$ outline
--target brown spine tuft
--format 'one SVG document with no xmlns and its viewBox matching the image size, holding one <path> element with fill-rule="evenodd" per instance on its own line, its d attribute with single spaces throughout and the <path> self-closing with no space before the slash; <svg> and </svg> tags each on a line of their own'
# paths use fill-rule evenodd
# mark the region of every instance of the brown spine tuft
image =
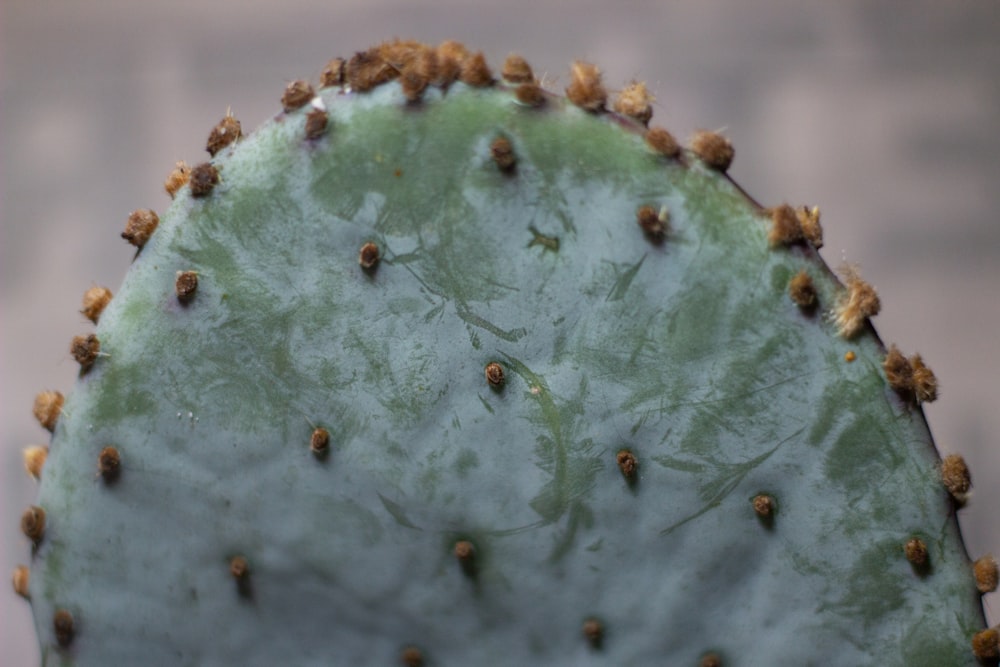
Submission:
<svg viewBox="0 0 1000 667">
<path fill-rule="evenodd" d="M 401 68 L 400 83 L 404 94 L 409 102 L 416 102 L 421 99 L 426 89 L 438 77 L 438 66 L 437 51 L 422 46 L 415 50 L 412 55 Z"/>
<path fill-rule="evenodd" d="M 532 68 L 524 58 L 516 54 L 510 54 L 505 60 L 502 67 L 501 76 L 506 82 L 521 84 L 535 82 Z"/>
<path fill-rule="evenodd" d="M 691 140 L 691 149 L 702 162 L 710 168 L 725 173 L 731 165 L 734 155 L 734 150 L 730 141 L 720 134 L 714 132 L 702 130 L 697 132 Z"/>
<path fill-rule="evenodd" d="M 465 540 L 460 540 L 454 543 L 453 551 L 454 555 L 464 572 L 468 575 L 474 574 L 475 566 L 476 549 L 472 542 Z"/>
<path fill-rule="evenodd" d="M 229 111 L 226 116 L 213 128 L 207 140 L 206 149 L 214 157 L 219 151 L 240 139 L 242 135 L 241 124 Z"/>
<path fill-rule="evenodd" d="M 932 402 L 936 400 L 938 396 L 938 386 L 936 377 L 929 367 L 925 365 L 922 358 L 918 353 L 910 357 L 909 361 L 912 371 L 914 395 L 917 401 L 921 403 L 926 402 Z"/>
<path fill-rule="evenodd" d="M 380 254 L 378 246 L 372 242 L 366 242 L 361 248 L 359 252 L 359 263 L 362 268 L 367 271 L 371 271 L 375 269 L 380 259 Z"/>
<path fill-rule="evenodd" d="M 198 198 L 202 198 L 211 194 L 215 187 L 219 182 L 219 173 L 217 168 L 210 163 L 202 163 L 192 169 L 190 181 L 190 190 L 193 197 Z"/>
<path fill-rule="evenodd" d="M 904 547 L 904 552 L 907 560 L 917 569 L 922 569 L 927 567 L 929 563 L 929 555 L 927 547 L 924 541 L 919 538 L 914 537 L 907 541 Z"/>
<path fill-rule="evenodd" d="M 342 58 L 337 57 L 329 61 L 320 74 L 320 85 L 322 88 L 343 86 L 345 82 L 345 69 L 346 61 Z"/>
<path fill-rule="evenodd" d="M 315 428 L 310 439 L 310 449 L 314 456 L 318 458 L 322 458 L 328 455 L 329 451 L 330 437 L 329 432 L 323 428 Z"/>
<path fill-rule="evenodd" d="M 603 625 L 600 620 L 593 618 L 588 618 L 583 622 L 582 631 L 584 636 L 592 648 L 599 649 L 603 643 L 604 633 Z"/>
<path fill-rule="evenodd" d="M 14 592 L 26 600 L 30 600 L 29 581 L 30 583 L 30 571 L 28 567 L 23 565 L 19 565 L 14 569 L 12 580 Z"/>
<path fill-rule="evenodd" d="M 413 646 L 409 646 L 404 648 L 400 656 L 401 662 L 404 667 L 424 667 L 424 660 L 422 651 L 418 648 Z"/>
<path fill-rule="evenodd" d="M 132 212 L 127 219 L 125 230 L 121 235 L 126 241 L 140 249 L 145 245 L 159 224 L 159 220 L 158 216 L 154 211 L 147 209 L 140 209 Z"/>
<path fill-rule="evenodd" d="M 95 286 L 88 289 L 83 296 L 81 313 L 96 325 L 101 314 L 112 298 L 112 293 L 108 288 Z"/>
<path fill-rule="evenodd" d="M 513 171 L 516 164 L 516 156 L 510 142 L 507 138 L 500 136 L 495 139 L 491 144 L 490 148 L 492 157 L 497 166 L 502 172 L 509 173 Z"/>
<path fill-rule="evenodd" d="M 769 210 L 771 225 L 768 235 L 769 244 L 773 247 L 781 245 L 789 245 L 803 241 L 805 237 L 796 211 L 787 203 Z"/>
<path fill-rule="evenodd" d="M 773 518 L 775 507 L 775 502 L 772 496 L 765 494 L 757 494 L 752 500 L 753 509 L 758 516 L 762 519 L 769 519 Z"/>
<path fill-rule="evenodd" d="M 98 458 L 98 471 L 100 476 L 108 483 L 114 482 L 118 478 L 121 468 L 121 459 L 118 450 L 112 446 L 107 446 L 102 449 Z"/>
<path fill-rule="evenodd" d="M 941 479 L 946 489 L 953 498 L 960 502 L 965 502 L 972 487 L 971 473 L 962 456 L 955 454 L 945 456 L 941 463 Z"/>
<path fill-rule="evenodd" d="M 815 206 L 811 208 L 803 206 L 796 210 L 804 238 L 816 249 L 823 247 L 823 232 L 820 222 L 820 209 Z"/>
<path fill-rule="evenodd" d="M 662 207 L 659 211 L 652 206 L 644 205 L 637 210 L 636 216 L 637 222 L 640 227 L 649 240 L 656 242 L 661 242 L 667 234 L 669 227 L 669 211 L 666 207 Z"/>
<path fill-rule="evenodd" d="M 281 100 L 285 113 L 289 113 L 305 106 L 315 97 L 315 91 L 309 82 L 304 80 L 299 79 L 291 82 L 287 85 L 282 95 Z"/>
<path fill-rule="evenodd" d="M 883 362 L 883 369 L 890 387 L 900 394 L 908 397 L 913 393 L 913 382 L 912 369 L 909 362 L 900 351 L 897 346 L 893 344 L 888 350 L 885 358 Z"/>
<path fill-rule="evenodd" d="M 238 581 L 245 580 L 249 575 L 250 570 L 248 561 L 244 556 L 238 555 L 231 558 L 229 567 L 231 576 Z"/>
<path fill-rule="evenodd" d="M 184 161 L 178 161 L 168 176 L 164 183 L 164 187 L 169 196 L 173 198 L 180 189 L 189 182 L 191 169 Z"/>
<path fill-rule="evenodd" d="M 57 642 L 60 646 L 65 647 L 72 643 L 75 633 L 75 623 L 72 615 L 67 609 L 59 609 L 54 613 L 53 620 L 53 628 Z"/>
<path fill-rule="evenodd" d="M 100 353 L 100 343 L 96 335 L 92 334 L 74 336 L 70 346 L 70 352 L 74 358 L 79 364 L 83 372 L 88 371 L 93 365 Z"/>
<path fill-rule="evenodd" d="M 788 289 L 789 295 L 794 303 L 801 308 L 805 310 L 811 309 L 815 307 L 818 301 L 818 294 L 812 279 L 808 272 L 803 268 L 790 280 Z"/>
<path fill-rule="evenodd" d="M 175 290 L 178 301 L 184 304 L 188 304 L 195 296 L 198 286 L 198 274 L 194 271 L 178 271 L 176 275 L 175 284 Z"/>
<path fill-rule="evenodd" d="M 715 653 L 708 653 L 703 656 L 699 664 L 699 667 L 722 667 L 723 663 L 721 657 Z"/>
<path fill-rule="evenodd" d="M 648 125 L 653 113 L 652 103 L 654 99 L 648 90 L 644 82 L 633 81 L 619 93 L 613 104 L 614 111 L 634 119 L 643 125 Z"/>
<path fill-rule="evenodd" d="M 846 285 L 846 289 L 839 298 L 834 310 L 834 320 L 840 335 L 845 338 L 853 338 L 863 327 L 867 319 L 878 314 L 881 308 L 881 303 L 876 291 L 870 284 L 860 278 L 856 268 L 849 266 L 842 269 Z"/>
<path fill-rule="evenodd" d="M 575 105 L 587 111 L 596 112 L 604 110 L 607 100 L 607 92 L 602 83 L 600 70 L 593 64 L 580 61 L 575 61 L 571 68 L 571 81 L 565 92 L 568 99 Z"/>
<path fill-rule="evenodd" d="M 671 133 L 664 128 L 660 127 L 654 127 L 647 130 L 645 137 L 646 143 L 656 152 L 663 156 L 671 159 L 675 159 L 679 157 L 681 153 L 681 148 Z"/>
<path fill-rule="evenodd" d="M 63 395 L 57 391 L 43 391 L 36 396 L 33 406 L 33 414 L 41 426 L 50 432 L 54 430 L 58 418 L 60 414 L 65 400 Z"/>
<path fill-rule="evenodd" d="M 36 480 L 40 478 L 49 450 L 48 446 L 40 445 L 33 445 L 23 449 L 23 461 L 25 469 L 30 476 Z"/>
<path fill-rule="evenodd" d="M 21 529 L 23 534 L 31 540 L 34 544 L 38 544 L 44 537 L 46 525 L 46 512 L 40 507 L 32 505 L 23 514 L 21 520 Z"/>
<path fill-rule="evenodd" d="M 468 57 L 461 63 L 461 67 L 458 78 L 462 82 L 473 87 L 484 87 L 491 86 L 494 81 L 492 73 L 482 52 L 476 52 Z"/>
<path fill-rule="evenodd" d="M 305 126 L 305 135 L 308 140 L 316 140 L 325 134 L 328 126 L 328 114 L 324 110 L 318 109 L 314 109 L 307 114 Z"/>
<path fill-rule="evenodd" d="M 546 101 L 546 97 L 542 88 L 537 83 L 525 83 L 518 86 L 515 91 L 515 96 L 518 102 L 523 105 L 537 108 L 543 106 Z"/>
<path fill-rule="evenodd" d="M 444 42 L 437 47 L 437 54 L 438 68 L 437 77 L 434 83 L 443 88 L 447 87 L 458 79 L 461 72 L 462 64 L 469 55 L 467 48 L 462 44 L 456 41 L 449 40 Z"/>
<path fill-rule="evenodd" d="M 351 89 L 356 92 L 366 92 L 398 76 L 398 71 L 383 59 L 379 47 L 375 47 L 365 51 L 356 53 L 348 62 L 345 70 L 347 81 Z"/>
<path fill-rule="evenodd" d="M 616 462 L 622 474 L 628 482 L 635 481 L 637 475 L 638 463 L 637 459 L 631 451 L 622 448 L 616 455 Z"/>
<path fill-rule="evenodd" d="M 998 564 L 996 559 L 992 556 L 983 556 L 974 562 L 973 569 L 978 591 L 984 594 L 994 592 L 997 590 L 1000 573 L 998 573 Z"/>
<path fill-rule="evenodd" d="M 974 656 L 978 659 L 983 660 L 994 659 L 1000 657 L 1000 631 L 996 628 L 992 628 L 976 633 L 972 639 L 972 648 Z"/>
<path fill-rule="evenodd" d="M 499 389 L 503 387 L 505 383 L 505 376 L 503 368 L 498 362 L 491 362 L 486 365 L 484 371 L 486 379 L 490 387 L 494 389 Z"/>
</svg>

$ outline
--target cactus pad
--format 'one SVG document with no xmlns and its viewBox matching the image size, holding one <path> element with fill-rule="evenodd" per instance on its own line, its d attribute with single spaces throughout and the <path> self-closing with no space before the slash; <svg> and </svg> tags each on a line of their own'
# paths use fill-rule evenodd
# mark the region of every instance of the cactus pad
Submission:
<svg viewBox="0 0 1000 667">
<path fill-rule="evenodd" d="M 933 377 L 917 356 L 892 362 L 866 319 L 878 311 L 877 296 L 854 272 L 840 282 L 819 258 L 818 213 L 805 209 L 759 207 L 725 176 L 733 148 L 718 135 L 701 135 L 684 151 L 664 129 L 649 129 L 644 86 L 611 110 L 596 68 L 579 64 L 564 99 L 540 90 L 524 62 L 511 61 L 497 82 L 482 59 L 451 44 L 436 50 L 400 43 L 330 63 L 319 90 L 290 84 L 281 113 L 249 136 L 227 120 L 210 135 L 211 161 L 171 174 L 172 205 L 162 213 L 136 212 L 127 231 L 138 252 L 123 285 L 74 346 L 82 375 L 58 413 L 36 505 L 26 516 L 35 546 L 27 585 L 46 665 L 860 665 L 973 665 L 976 640 L 988 648 L 978 584 L 955 522 L 956 496 L 942 480 L 941 463 L 919 406 Z"/>
</svg>

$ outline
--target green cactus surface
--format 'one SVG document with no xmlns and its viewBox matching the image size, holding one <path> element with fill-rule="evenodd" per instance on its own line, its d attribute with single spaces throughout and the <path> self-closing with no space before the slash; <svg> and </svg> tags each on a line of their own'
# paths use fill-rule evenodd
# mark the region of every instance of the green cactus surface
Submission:
<svg viewBox="0 0 1000 667">
<path fill-rule="evenodd" d="M 933 377 L 919 358 L 887 351 L 866 319 L 878 311 L 877 296 L 853 271 L 840 280 L 821 261 L 815 211 L 755 204 L 724 174 L 732 149 L 717 135 L 703 134 L 687 149 L 675 148 L 628 100 L 607 111 L 597 71 L 578 64 L 565 99 L 543 90 L 511 65 L 493 75 L 475 57 L 398 43 L 401 63 L 379 48 L 331 65 L 320 88 L 286 92 L 283 112 L 246 137 L 235 124 L 213 133 L 211 162 L 173 175 L 174 200 L 150 235 L 136 215 L 127 234 L 140 247 L 124 283 L 100 315 L 93 337 L 75 341 L 81 376 L 58 414 L 36 505 L 22 526 L 32 539 L 29 596 L 46 665 L 382 665 L 685 666 L 840 665 L 973 666 L 991 650 L 976 579 L 955 521 L 966 473 L 944 471 L 919 404 L 933 398 Z"/>
</svg>

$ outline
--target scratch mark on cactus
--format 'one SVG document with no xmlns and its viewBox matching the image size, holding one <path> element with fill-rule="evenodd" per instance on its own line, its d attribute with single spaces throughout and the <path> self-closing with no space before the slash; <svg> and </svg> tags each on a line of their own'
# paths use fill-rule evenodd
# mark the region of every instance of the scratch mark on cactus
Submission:
<svg viewBox="0 0 1000 667">
<path fill-rule="evenodd" d="M 559 248 L 559 238 L 555 236 L 548 236 L 541 233 L 534 225 L 529 225 L 529 231 L 533 234 L 533 239 L 529 242 L 527 247 L 541 246 L 544 251 L 558 252 Z"/>
<path fill-rule="evenodd" d="M 631 266 L 618 276 L 605 301 L 615 301 L 622 300 L 648 255 L 644 254 L 639 261 Z M 616 272 L 621 266 L 616 264 L 615 268 Z"/>
<path fill-rule="evenodd" d="M 527 335 L 527 329 L 522 327 L 509 330 L 504 330 L 485 319 L 473 313 L 463 303 L 456 303 L 456 312 L 460 318 L 468 324 L 485 330 L 505 341 L 514 343 Z"/>
<path fill-rule="evenodd" d="M 556 541 L 549 556 L 549 561 L 556 561 L 566 554 L 573 544 L 579 529 L 590 527 L 594 520 L 592 512 L 582 499 L 589 495 L 597 476 L 605 468 L 591 438 L 578 438 L 576 432 L 581 426 L 580 417 L 585 414 L 581 404 L 588 393 L 587 381 L 582 378 L 576 396 L 557 405 L 544 377 L 530 370 L 522 361 L 503 353 L 511 371 L 521 377 L 533 389 L 527 394 L 539 403 L 541 413 L 535 421 L 548 430 L 548 435 L 539 435 L 535 449 L 538 459 L 535 464 L 551 476 L 550 480 L 528 504 L 542 517 L 542 525 L 554 524 L 568 514 L 565 529 L 556 533 Z"/>
<path fill-rule="evenodd" d="M 422 530 L 410 521 L 407 517 L 401 505 L 391 500 L 379 493 L 377 493 L 380 500 L 387 511 L 391 514 L 398 524 L 404 527 L 418 530 Z"/>
<path fill-rule="evenodd" d="M 660 536 L 665 536 L 689 522 L 694 520 L 720 505 L 740 484 L 746 475 L 763 463 L 786 443 L 798 437 L 806 430 L 804 426 L 780 441 L 770 449 L 748 461 L 730 464 L 722 464 L 714 460 L 704 464 L 691 461 L 686 461 L 667 456 L 659 456 L 653 457 L 655 461 L 669 468 L 682 471 L 698 471 L 710 468 L 723 471 L 720 476 L 703 485 L 701 491 L 703 498 L 707 496 L 705 505 L 695 512 L 660 531 Z"/>
</svg>

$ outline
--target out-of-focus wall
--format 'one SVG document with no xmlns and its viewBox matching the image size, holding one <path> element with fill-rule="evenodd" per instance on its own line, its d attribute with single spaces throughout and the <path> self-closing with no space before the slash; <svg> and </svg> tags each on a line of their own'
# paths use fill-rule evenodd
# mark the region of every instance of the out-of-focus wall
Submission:
<svg viewBox="0 0 1000 667">
<path fill-rule="evenodd" d="M 200 160 L 209 129 L 231 107 L 248 130 L 276 112 L 284 84 L 297 77 L 316 78 L 327 59 L 400 35 L 432 42 L 454 37 L 482 49 L 496 66 L 510 50 L 524 54 L 554 90 L 564 87 L 572 58 L 592 59 L 604 69 L 610 87 L 643 78 L 657 95 L 656 120 L 683 138 L 696 128 L 725 129 L 738 150 L 732 174 L 760 202 L 820 204 L 828 238 L 823 254 L 829 263 L 856 262 L 881 292 L 885 309 L 874 321 L 884 339 L 923 354 L 942 380 L 942 397 L 926 411 L 942 450 L 964 454 L 979 484 L 971 505 L 960 514 L 970 553 L 1000 552 L 1000 402 L 994 382 L 1000 377 L 1000 296 L 1000 13 L 996 0 L 945 4 L 937 0 L 805 3 L 795 0 L 665 2 L 508 0 L 497 2 L 385 0 L 242 0 L 139 2 L 128 0 L 5 0 L 0 8 L 0 469 L 0 573 L 30 558 L 28 542 L 18 533 L 18 518 L 36 489 L 22 470 L 22 446 L 47 440 L 29 413 L 35 392 L 44 388 L 71 389 L 77 368 L 66 350 L 71 336 L 88 328 L 77 311 L 83 290 L 94 283 L 117 287 L 133 254 L 118 236 L 132 208 L 164 209 L 169 202 L 160 185 L 176 159 Z M 13 667 L 38 663 L 29 606 L 8 590 L 0 590 L 0 664 Z M 1000 596 L 989 597 L 991 623 L 1000 622 Z"/>
</svg>

